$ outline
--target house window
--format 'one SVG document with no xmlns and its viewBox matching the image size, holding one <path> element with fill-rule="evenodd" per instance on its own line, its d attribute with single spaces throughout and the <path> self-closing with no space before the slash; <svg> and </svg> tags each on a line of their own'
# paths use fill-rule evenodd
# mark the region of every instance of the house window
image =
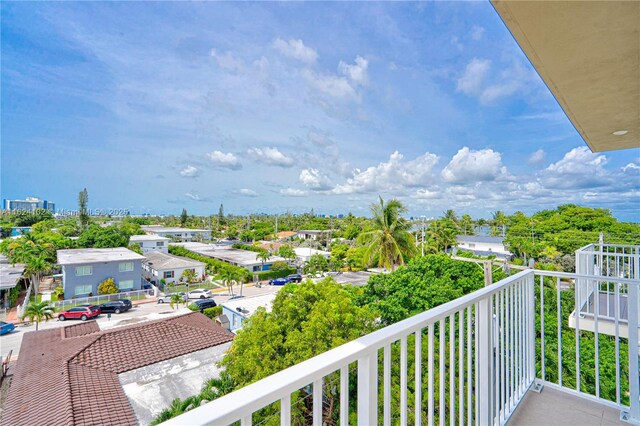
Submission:
<svg viewBox="0 0 640 426">
<path fill-rule="evenodd" d="M 165 271 L 164 273 L 164 277 L 165 279 L 170 278 L 174 278 L 174 271 Z"/>
<path fill-rule="evenodd" d="M 79 285 L 75 286 L 75 295 L 84 295 L 88 294 L 92 292 L 92 285 L 88 284 L 89 285 Z"/>
<path fill-rule="evenodd" d="M 164 246 L 164 242 L 157 242 L 156 246 L 158 247 L 162 247 Z"/>
<path fill-rule="evenodd" d="M 133 271 L 134 267 L 133 266 L 133 262 L 126 262 L 124 263 L 120 263 L 119 266 L 119 272 L 128 272 Z"/>
<path fill-rule="evenodd" d="M 76 274 L 76 276 L 85 276 L 92 275 L 92 266 L 79 266 L 75 268 Z"/>
<path fill-rule="evenodd" d="M 469 244 L 469 248 L 475 248 L 476 244 L 474 243 L 469 243 L 468 246 Z"/>
<path fill-rule="evenodd" d="M 121 290 L 132 290 L 133 288 L 133 280 L 120 280 L 118 284 L 118 288 Z"/>
</svg>

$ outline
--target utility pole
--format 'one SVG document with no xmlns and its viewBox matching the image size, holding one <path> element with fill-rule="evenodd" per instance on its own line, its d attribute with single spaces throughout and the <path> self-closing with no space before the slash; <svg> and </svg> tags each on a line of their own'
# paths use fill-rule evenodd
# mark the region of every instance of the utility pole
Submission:
<svg viewBox="0 0 640 426">
<path fill-rule="evenodd" d="M 492 285 L 492 264 L 491 260 L 488 260 L 483 262 L 484 270 L 484 283 L 485 287 L 488 286 Z"/>
<path fill-rule="evenodd" d="M 278 230 L 278 214 L 276 214 L 275 221 L 275 232 L 277 238 Z"/>
</svg>

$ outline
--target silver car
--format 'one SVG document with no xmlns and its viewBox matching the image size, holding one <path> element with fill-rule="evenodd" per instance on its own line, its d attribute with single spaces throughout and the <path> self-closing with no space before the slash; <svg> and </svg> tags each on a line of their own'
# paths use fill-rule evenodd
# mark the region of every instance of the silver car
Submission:
<svg viewBox="0 0 640 426">
<path fill-rule="evenodd" d="M 188 294 L 188 298 L 191 299 L 204 299 L 213 297 L 213 295 L 211 291 L 207 289 L 194 289 L 196 290 L 189 291 Z"/>
<path fill-rule="evenodd" d="M 163 296 L 158 297 L 157 302 L 158 303 L 170 303 L 173 296 L 173 295 L 178 294 L 182 297 L 183 302 L 186 302 L 187 300 L 186 294 L 183 292 L 180 292 L 176 293 L 170 293 Z"/>
</svg>

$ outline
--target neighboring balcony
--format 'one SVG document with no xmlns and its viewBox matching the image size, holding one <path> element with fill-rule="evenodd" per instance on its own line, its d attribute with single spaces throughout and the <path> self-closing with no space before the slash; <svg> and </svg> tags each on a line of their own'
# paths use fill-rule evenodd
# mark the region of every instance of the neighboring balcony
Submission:
<svg viewBox="0 0 640 426">
<path fill-rule="evenodd" d="M 573 274 L 536 270 L 526 270 L 480 290 L 367 335 L 282 371 L 170 420 L 167 424 L 185 425 L 264 424 L 362 425 L 421 424 L 555 424 L 614 424 L 624 420 L 638 425 L 640 418 L 638 356 L 638 247 L 628 248 L 629 275 L 602 276 L 586 273 Z M 576 310 L 581 312 L 590 295 L 607 288 L 612 290 L 614 302 L 605 317 L 596 303 L 591 316 L 592 325 L 585 329 L 582 314 L 569 323 Z M 626 299 L 626 335 L 622 331 L 622 292 Z M 613 334 L 602 334 L 604 321 L 614 321 Z M 606 261 L 606 247 L 596 246 L 582 249 L 583 253 L 597 249 Z M 577 271 L 583 271 L 579 250 L 577 254 Z"/>
</svg>

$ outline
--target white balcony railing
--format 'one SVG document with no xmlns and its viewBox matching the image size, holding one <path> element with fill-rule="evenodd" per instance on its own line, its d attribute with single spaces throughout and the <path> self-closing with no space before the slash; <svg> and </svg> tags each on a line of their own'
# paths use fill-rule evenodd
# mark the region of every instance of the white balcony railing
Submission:
<svg viewBox="0 0 640 426">
<path fill-rule="evenodd" d="M 595 318 L 595 333 L 581 331 L 579 318 L 568 335 L 565 327 L 571 310 L 567 308 L 560 281 L 567 281 L 578 286 L 628 286 L 630 299 L 637 300 L 640 280 L 559 273 L 550 271 L 526 270 L 492 285 L 367 335 L 296 365 L 176 417 L 165 424 L 172 425 L 223 425 L 240 421 L 242 425 L 251 425 L 255 419 L 268 424 L 292 424 L 292 416 L 300 416 L 297 422 L 317 425 L 356 422 L 360 425 L 391 424 L 505 424 L 529 389 L 549 386 L 615 407 L 634 420 L 640 419 L 638 396 L 638 344 L 629 344 L 627 357 L 621 359 L 621 349 L 626 343 L 619 333 L 607 338 L 615 340 L 615 396 L 602 394 L 600 347 L 599 336 L 597 314 Z M 629 324 L 638 324 L 637 304 L 629 303 Z M 569 338 L 575 340 L 575 353 L 563 354 L 563 341 Z M 581 349 L 594 354 L 594 364 L 587 367 Z M 637 327 L 630 327 L 630 342 L 638 342 Z M 339 402 L 335 410 L 327 403 L 330 397 Z M 619 317 L 619 309 L 614 306 L 613 317 Z M 547 367 L 554 359 L 554 371 Z M 568 304 L 573 308 L 573 297 Z"/>
</svg>

